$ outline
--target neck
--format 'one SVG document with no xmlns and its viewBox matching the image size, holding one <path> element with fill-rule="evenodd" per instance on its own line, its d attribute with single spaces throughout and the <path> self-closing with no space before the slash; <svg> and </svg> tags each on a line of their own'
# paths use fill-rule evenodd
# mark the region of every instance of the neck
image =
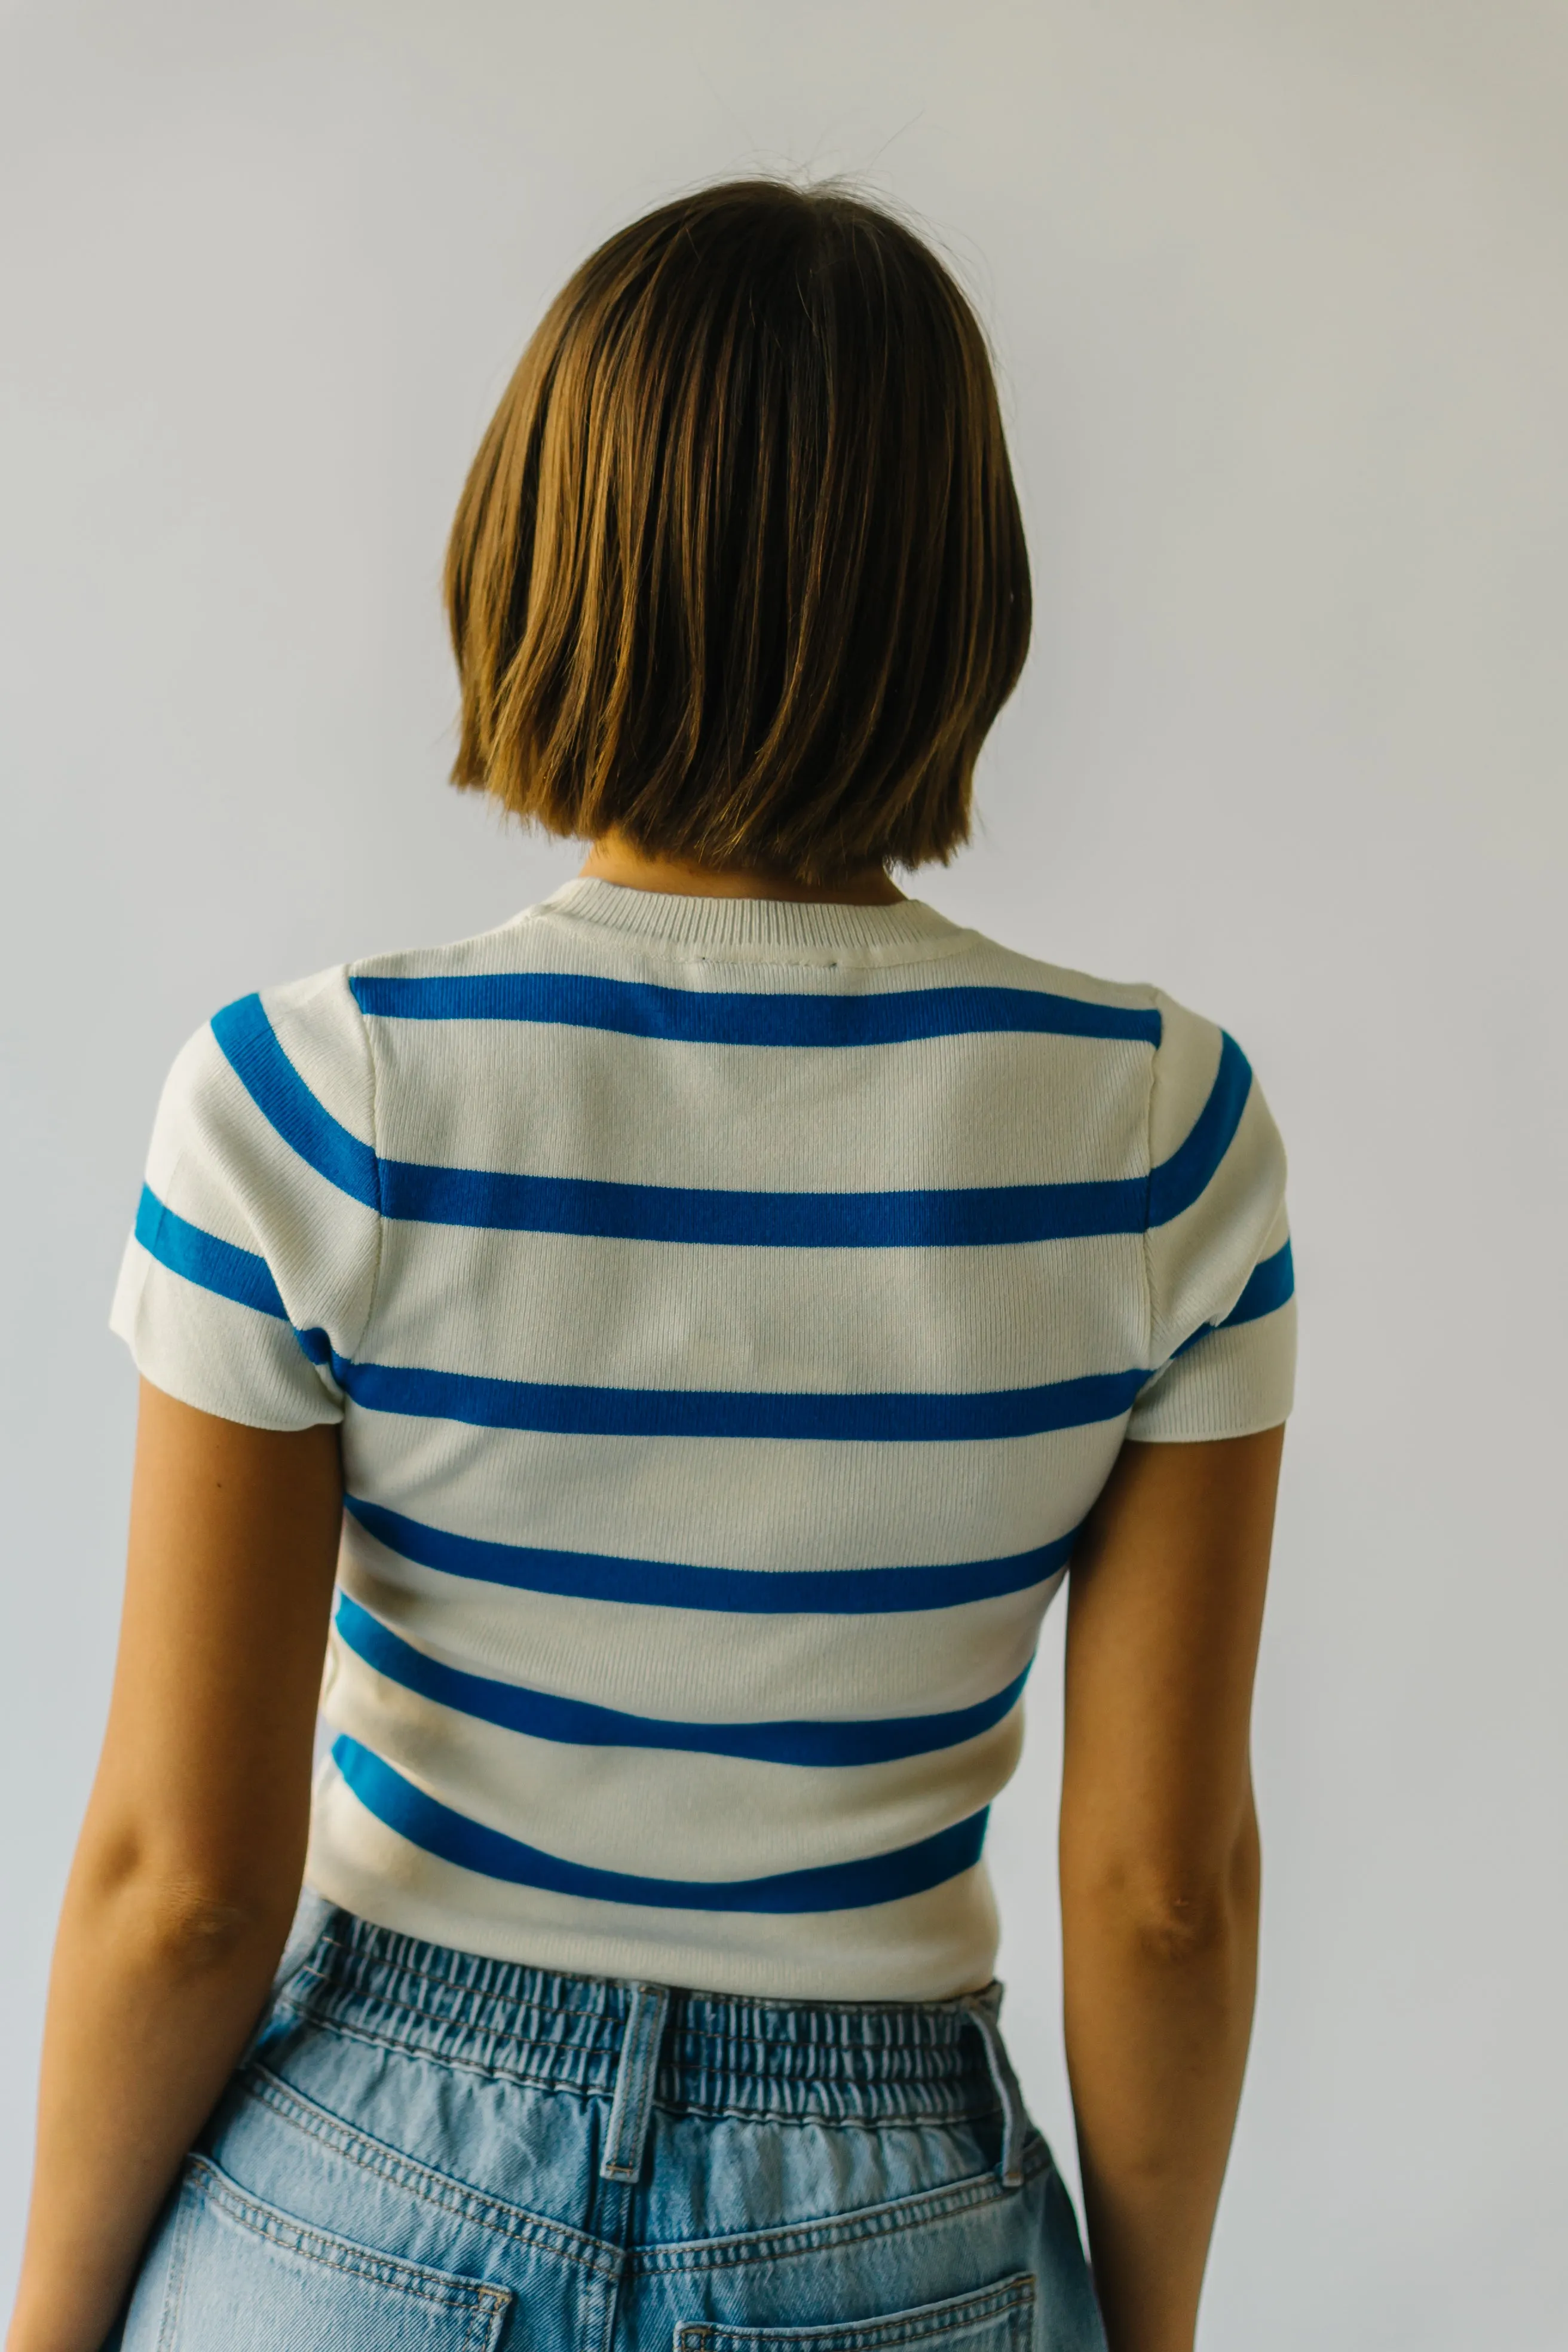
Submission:
<svg viewBox="0 0 1568 2352">
<path fill-rule="evenodd" d="M 580 875 L 636 889 L 681 896 L 879 906 L 900 903 L 904 897 L 880 866 L 869 866 L 826 883 L 810 883 L 773 870 L 710 866 L 675 857 L 643 855 L 614 830 L 593 842 Z"/>
</svg>

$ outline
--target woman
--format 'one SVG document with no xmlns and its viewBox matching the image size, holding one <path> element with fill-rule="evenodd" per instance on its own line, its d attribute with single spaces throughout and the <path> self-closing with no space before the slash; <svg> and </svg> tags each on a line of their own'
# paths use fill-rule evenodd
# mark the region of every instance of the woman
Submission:
<svg viewBox="0 0 1568 2352">
<path fill-rule="evenodd" d="M 1155 991 L 1064 973 L 952 925 L 889 881 L 963 843 L 977 750 L 1022 667 L 1030 626 L 1027 561 L 983 335 L 949 275 L 906 227 L 844 194 L 747 182 L 680 200 L 612 238 L 573 278 L 531 341 L 465 488 L 447 572 L 464 715 L 455 780 L 591 848 L 580 879 L 492 934 L 368 961 L 229 1005 L 183 1052 L 166 1087 L 114 1317 L 143 1375 L 122 1647 L 103 1757 L 64 1908 L 51 1989 L 34 2212 L 9 2352 L 333 2347 L 1188 2347 L 1249 2032 L 1259 1878 L 1247 1730 L 1294 1328 L 1279 1141 L 1237 1047 Z M 999 2038 L 984 1810 L 1016 1762 L 1029 1656 L 1071 1555 L 1061 1862 L 1068 2048 L 1095 2277 Z M 317 1698 L 336 1737 L 310 1789 Z"/>
</svg>

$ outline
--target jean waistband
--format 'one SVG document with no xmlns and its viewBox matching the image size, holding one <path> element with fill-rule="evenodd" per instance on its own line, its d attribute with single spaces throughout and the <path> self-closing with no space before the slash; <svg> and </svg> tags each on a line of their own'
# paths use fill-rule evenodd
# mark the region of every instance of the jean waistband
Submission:
<svg viewBox="0 0 1568 2352">
<path fill-rule="evenodd" d="M 662 1987 L 656 2052 L 648 2052 L 650 2094 L 660 2106 L 689 2111 L 881 2122 L 967 2120 L 1004 2114 L 1011 2142 L 1022 2133 L 1022 2107 L 995 2023 L 1002 1987 L 994 1983 L 984 1991 L 931 2003 L 801 2002 Z M 287 1964 L 278 1998 L 303 2019 L 440 2061 L 528 2084 L 616 2095 L 623 2045 L 647 2007 L 632 1981 L 559 1973 L 423 1942 L 323 1906 L 315 1934 Z"/>
</svg>

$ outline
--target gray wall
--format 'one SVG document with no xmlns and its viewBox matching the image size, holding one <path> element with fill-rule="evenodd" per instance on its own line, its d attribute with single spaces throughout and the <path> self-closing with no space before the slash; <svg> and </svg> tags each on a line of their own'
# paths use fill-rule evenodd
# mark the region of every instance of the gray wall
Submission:
<svg viewBox="0 0 1568 2352">
<path fill-rule="evenodd" d="M 4 1990 L 0 2009 L 0 2276 L 15 2264 L 46 1950 L 110 1674 L 133 1388 L 103 1319 L 160 1076 L 183 1036 L 229 996 L 358 952 L 479 929 L 555 885 L 573 855 L 514 837 L 442 784 L 454 700 L 436 601 L 443 530 L 475 437 L 539 307 L 594 239 L 674 186 L 739 167 L 850 168 L 919 210 L 956 257 L 995 330 L 1037 574 L 1037 650 L 984 761 L 981 838 L 928 896 L 1026 950 L 1166 986 L 1236 1030 L 1258 1065 L 1290 1146 L 1305 1340 L 1257 1719 L 1268 1906 L 1258 2040 L 1205 2313 L 1210 2351 L 1563 2346 L 1563 1010 L 1568 16 L 1530 0 L 1002 2 L 586 0 L 572 8 L 456 0 L 288 0 L 204 9 L 174 0 L 12 0 L 0 22 L 4 889 L 6 1291 Z M 1038 1670 L 1027 1759 L 994 1824 L 1012 2033 L 1039 2116 L 1068 2154 L 1052 1895 L 1056 1664 Z"/>
</svg>

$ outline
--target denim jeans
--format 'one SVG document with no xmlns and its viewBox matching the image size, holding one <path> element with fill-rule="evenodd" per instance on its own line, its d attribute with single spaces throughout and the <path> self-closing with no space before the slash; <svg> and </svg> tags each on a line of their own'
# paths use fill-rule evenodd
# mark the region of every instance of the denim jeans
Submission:
<svg viewBox="0 0 1568 2352">
<path fill-rule="evenodd" d="M 146 2252 L 124 2325 L 124 2352 L 1102 2352 L 1103 2337 L 1071 2208 L 1046 2144 L 1026 2117 L 995 2021 L 999 1989 L 936 2004 L 797 2004 L 554 1974 L 417 1942 L 308 1898 L 261 2026 L 184 2171 Z"/>
</svg>

